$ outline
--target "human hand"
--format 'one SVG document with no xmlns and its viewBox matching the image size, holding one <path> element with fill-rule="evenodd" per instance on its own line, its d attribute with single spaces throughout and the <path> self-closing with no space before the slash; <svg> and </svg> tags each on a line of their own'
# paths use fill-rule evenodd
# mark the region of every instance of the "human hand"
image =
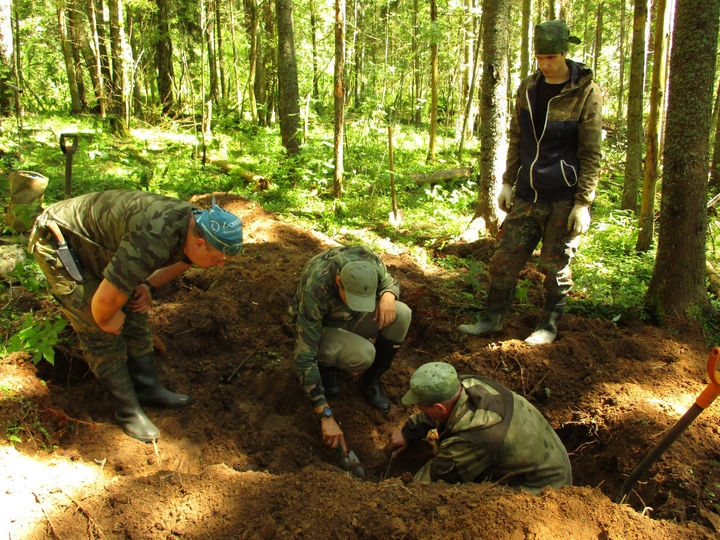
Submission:
<svg viewBox="0 0 720 540">
<path fill-rule="evenodd" d="M 569 216 L 567 226 L 567 230 L 571 232 L 573 236 L 584 234 L 589 228 L 591 219 L 589 209 L 586 205 L 575 204 Z"/>
<path fill-rule="evenodd" d="M 379 329 L 383 329 L 384 327 L 388 326 L 394 322 L 396 318 L 396 308 L 395 301 L 396 303 L 395 295 L 390 292 L 385 292 L 381 297 L 378 303 L 373 320 L 378 322 Z"/>
<path fill-rule="evenodd" d="M 396 453 L 394 454 L 396 455 L 402 452 L 407 448 L 408 444 L 406 440 L 402 434 L 402 430 L 398 429 L 393 432 L 390 437 L 390 440 L 385 447 L 384 451 L 388 454 Z"/>
<path fill-rule="evenodd" d="M 340 446 L 343 456 L 347 455 L 348 450 L 344 438 L 344 434 L 333 417 L 321 419 L 322 439 L 329 446 L 334 449 Z"/>
<path fill-rule="evenodd" d="M 513 192 L 512 188 L 509 184 L 503 183 L 502 187 L 498 195 L 497 200 L 498 207 L 504 212 L 509 213 L 512 206 Z"/>
<path fill-rule="evenodd" d="M 110 319 L 107 323 L 100 327 L 105 332 L 111 333 L 115 335 L 120 335 L 126 318 L 125 314 L 122 310 L 118 310 Z"/>
<path fill-rule="evenodd" d="M 133 312 L 142 314 L 148 312 L 152 304 L 152 294 L 149 288 L 146 284 L 141 284 L 133 291 L 132 300 L 128 302 L 128 306 Z"/>
</svg>

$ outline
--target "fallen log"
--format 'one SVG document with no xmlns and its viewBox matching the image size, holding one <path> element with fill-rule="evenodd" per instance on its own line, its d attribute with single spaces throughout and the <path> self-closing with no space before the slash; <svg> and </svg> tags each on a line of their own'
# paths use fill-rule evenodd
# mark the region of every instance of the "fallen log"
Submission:
<svg viewBox="0 0 720 540">
<path fill-rule="evenodd" d="M 234 174 L 239 176 L 248 183 L 255 183 L 257 191 L 263 191 L 269 188 L 269 180 L 262 176 L 254 173 L 226 160 L 212 160 L 211 164 L 219 168 L 224 172 L 228 174 Z"/>
<path fill-rule="evenodd" d="M 708 261 L 706 261 L 706 269 L 709 281 L 709 291 L 717 297 L 720 298 L 720 278 L 716 270 L 712 264 Z"/>
<path fill-rule="evenodd" d="M 459 168 L 455 169 L 443 170 L 425 174 L 419 174 L 409 175 L 409 177 L 414 183 L 419 185 L 429 183 L 433 184 L 446 181 L 459 179 L 468 177 L 472 174 L 473 170 L 472 168 Z"/>
</svg>

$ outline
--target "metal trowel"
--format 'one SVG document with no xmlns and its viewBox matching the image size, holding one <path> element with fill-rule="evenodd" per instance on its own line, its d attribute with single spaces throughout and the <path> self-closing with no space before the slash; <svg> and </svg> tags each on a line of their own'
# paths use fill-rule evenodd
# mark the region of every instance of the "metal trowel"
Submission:
<svg viewBox="0 0 720 540">
<path fill-rule="evenodd" d="M 359 459 L 353 451 L 349 450 L 346 455 L 342 455 L 342 448 L 338 444 L 337 449 L 338 453 L 341 455 L 340 464 L 343 469 L 359 479 L 363 480 L 367 477 L 365 471 Z"/>
</svg>

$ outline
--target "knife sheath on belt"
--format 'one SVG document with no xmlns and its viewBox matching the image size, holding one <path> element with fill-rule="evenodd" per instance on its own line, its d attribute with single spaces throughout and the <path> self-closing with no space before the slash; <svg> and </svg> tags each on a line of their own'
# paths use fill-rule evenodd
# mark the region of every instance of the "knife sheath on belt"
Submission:
<svg viewBox="0 0 720 540">
<path fill-rule="evenodd" d="M 65 268 L 73 279 L 78 282 L 83 283 L 85 280 L 81 272 L 79 262 L 76 255 L 67 244 L 61 231 L 56 223 L 51 220 L 47 220 L 45 225 L 54 235 L 59 243 L 56 252 L 58 257 Z"/>
</svg>

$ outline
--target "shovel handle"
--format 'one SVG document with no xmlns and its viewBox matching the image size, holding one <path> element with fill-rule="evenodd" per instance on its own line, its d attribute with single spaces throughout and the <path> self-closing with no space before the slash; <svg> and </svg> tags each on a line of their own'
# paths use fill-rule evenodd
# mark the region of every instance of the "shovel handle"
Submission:
<svg viewBox="0 0 720 540">
<path fill-rule="evenodd" d="M 710 379 L 710 383 L 697 398 L 695 402 L 698 406 L 704 409 L 710 406 L 715 399 L 720 395 L 720 375 L 717 370 L 720 357 L 720 348 L 716 347 L 711 350 L 707 365 L 707 371 Z"/>
</svg>

